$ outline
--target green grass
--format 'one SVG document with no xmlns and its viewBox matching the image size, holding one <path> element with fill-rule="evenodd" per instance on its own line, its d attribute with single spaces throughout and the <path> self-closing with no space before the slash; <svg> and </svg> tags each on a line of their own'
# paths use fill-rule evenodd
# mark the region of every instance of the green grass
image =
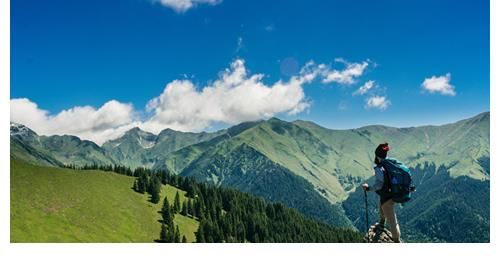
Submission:
<svg viewBox="0 0 500 263">
<path fill-rule="evenodd" d="M 15 160 L 11 160 L 11 242 L 152 242 L 159 237 L 161 224 L 159 224 L 161 203 L 153 204 L 148 201 L 149 197 L 135 192 L 131 188 L 134 178 L 108 172 L 88 170 L 80 171 L 58 168 L 36 166 Z M 173 222 L 178 225 L 182 235 L 190 242 L 195 240 L 194 233 L 198 226 L 198 222 L 194 219 L 177 214 Z M 184 192 L 170 186 L 164 186 L 162 190 L 162 199 L 166 194 L 172 204 L 176 191 L 181 195 L 181 203 L 184 198 Z"/>
</svg>

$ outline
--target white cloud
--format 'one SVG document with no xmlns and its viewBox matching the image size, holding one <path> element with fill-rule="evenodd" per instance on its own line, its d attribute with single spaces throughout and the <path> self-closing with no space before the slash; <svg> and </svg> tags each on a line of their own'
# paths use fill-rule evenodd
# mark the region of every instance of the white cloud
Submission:
<svg viewBox="0 0 500 263">
<path fill-rule="evenodd" d="M 443 76 L 433 76 L 429 78 L 426 78 L 421 85 L 425 92 L 426 91 L 430 93 L 439 93 L 443 95 L 454 96 L 456 95 L 455 88 L 454 86 L 450 84 L 451 76 L 450 72 Z"/>
<path fill-rule="evenodd" d="M 222 71 L 216 80 L 201 87 L 197 86 L 189 79 L 174 80 L 167 84 L 163 92 L 157 97 L 150 100 L 146 106 L 147 117 L 139 118 L 139 113 L 135 111 L 131 104 L 123 103 L 113 100 L 107 102 L 99 108 L 88 106 L 78 106 L 53 114 L 41 108 L 35 103 L 26 98 L 11 99 L 11 121 L 23 124 L 31 128 L 41 135 L 69 134 L 101 144 L 108 140 L 119 137 L 126 131 L 137 126 L 147 131 L 157 133 L 166 128 L 170 128 L 182 131 L 200 131 L 219 123 L 226 124 L 232 124 L 272 117 L 278 114 L 287 114 L 292 115 L 305 111 L 310 107 L 311 103 L 305 96 L 304 86 L 319 78 L 324 82 L 353 83 L 356 77 L 360 76 L 368 65 L 367 61 L 360 63 L 351 63 L 342 61 L 347 67 L 342 70 L 335 70 L 324 64 L 316 64 L 312 61 L 308 62 L 297 74 L 292 74 L 288 80 L 279 80 L 273 83 L 263 83 L 264 74 L 249 74 L 243 59 L 236 59 L 231 63 L 230 67 Z M 390 103 L 385 97 L 372 97 L 367 102 L 367 107 L 386 109 Z M 329 77 L 334 72 L 339 73 L 341 77 Z"/>
<path fill-rule="evenodd" d="M 322 74 L 324 78 L 322 81 L 324 83 L 328 83 L 335 82 L 341 84 L 353 84 L 355 81 L 355 79 L 361 76 L 369 65 L 368 60 L 360 63 L 352 63 L 348 62 L 343 59 L 336 59 L 336 61 L 345 64 L 345 69 L 341 70 L 331 69 L 325 70 Z"/>
<path fill-rule="evenodd" d="M 218 4 L 222 2 L 222 0 L 152 0 L 160 3 L 164 6 L 171 8 L 175 11 L 179 13 L 183 13 L 196 6 L 202 4 L 207 4 L 214 5 Z"/>
<path fill-rule="evenodd" d="M 292 76 L 288 81 L 280 80 L 270 85 L 263 83 L 263 74 L 248 74 L 243 60 L 238 59 L 233 62 L 229 68 L 221 72 L 217 80 L 201 88 L 197 88 L 190 80 L 175 80 L 167 84 L 162 94 L 148 102 L 145 110 L 150 113 L 150 117 L 140 120 L 132 105 L 112 100 L 106 103 L 97 109 L 90 106 L 79 106 L 64 110 L 56 114 L 51 114 L 47 111 L 39 108 L 37 104 L 25 98 L 11 99 L 11 121 L 25 125 L 42 135 L 69 134 L 101 144 L 108 140 L 119 137 L 126 131 L 137 126 L 147 131 L 157 133 L 166 128 L 184 131 L 199 131 L 209 127 L 215 123 L 235 124 L 241 122 L 269 118 L 277 114 L 282 113 L 293 115 L 306 110 L 310 105 L 305 96 L 303 85 L 311 82 L 315 79 L 301 74 Z"/>
<path fill-rule="evenodd" d="M 360 88 L 353 93 L 354 97 L 356 95 L 363 95 L 365 94 L 371 89 L 375 86 L 375 81 L 371 80 L 365 82 Z"/>
<path fill-rule="evenodd" d="M 329 66 L 325 64 L 317 64 L 313 61 L 309 61 L 303 68 L 301 73 L 304 77 L 313 79 L 319 76 L 323 83 L 336 83 L 349 85 L 355 83 L 357 78 L 363 75 L 364 72 L 370 64 L 368 60 L 358 63 L 350 63 L 343 59 L 338 58 L 334 61 L 344 64 L 345 68 L 340 70 L 336 69 L 333 69 Z"/>
<path fill-rule="evenodd" d="M 167 127 L 178 130 L 187 131 L 197 131 L 209 127 L 214 123 L 220 122 L 228 124 L 233 124 L 245 121 L 249 121 L 271 117 L 279 113 L 296 114 L 303 111 L 309 107 L 309 103 L 306 99 L 303 89 L 303 84 L 311 82 L 300 76 L 292 76 L 289 81 L 278 81 L 269 86 L 262 82 L 263 74 L 249 75 L 242 59 L 237 59 L 232 63 L 230 68 L 225 70 L 216 81 L 198 90 L 190 80 L 176 80 L 169 83 L 162 94 L 149 102 L 147 108 L 154 115 L 140 127 L 153 132 L 158 132 Z"/>
<path fill-rule="evenodd" d="M 388 106 L 392 103 L 384 96 L 374 96 L 367 99 L 365 107 L 368 108 L 376 108 L 382 110 L 384 110 L 388 108 Z"/>
<path fill-rule="evenodd" d="M 11 99 L 10 104 L 10 108 L 11 112 L 10 117 L 12 122 L 21 123 L 33 129 L 38 133 L 42 135 L 52 135 L 57 134 L 61 135 L 68 134 L 75 135 L 83 139 L 88 139 L 100 144 L 107 140 L 115 138 L 119 136 L 132 127 L 137 124 L 134 120 L 134 111 L 132 105 L 123 103 L 113 100 L 109 101 L 97 109 L 89 106 L 77 107 L 62 111 L 55 115 L 50 115 L 48 111 L 39 108 L 37 104 L 25 98 Z"/>
</svg>

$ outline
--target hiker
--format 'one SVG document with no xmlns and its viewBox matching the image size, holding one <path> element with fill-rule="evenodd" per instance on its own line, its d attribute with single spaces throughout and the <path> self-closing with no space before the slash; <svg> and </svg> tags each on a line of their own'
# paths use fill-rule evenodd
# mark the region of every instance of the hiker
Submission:
<svg viewBox="0 0 500 263">
<path fill-rule="evenodd" d="M 384 178 L 388 178 L 386 169 L 381 164 L 383 160 L 387 158 L 387 154 L 390 148 L 387 142 L 382 144 L 379 144 L 375 151 L 375 165 L 374 169 L 375 173 L 376 181 L 372 187 L 365 183 L 362 186 L 365 191 L 375 191 L 380 197 L 380 220 L 377 225 L 384 228 L 386 220 L 387 220 L 390 226 L 390 230 L 392 235 L 392 238 L 395 243 L 400 243 L 400 230 L 395 211 L 395 203 L 389 190 L 389 182 Z"/>
</svg>

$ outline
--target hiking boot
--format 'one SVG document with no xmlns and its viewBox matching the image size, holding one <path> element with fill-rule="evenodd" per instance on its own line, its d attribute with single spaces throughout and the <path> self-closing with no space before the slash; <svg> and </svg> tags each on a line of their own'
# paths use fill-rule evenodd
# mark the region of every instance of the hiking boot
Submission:
<svg viewBox="0 0 500 263">
<path fill-rule="evenodd" d="M 380 220 L 379 222 L 375 223 L 375 227 L 378 228 L 376 227 L 381 228 L 385 228 L 385 220 Z"/>
</svg>

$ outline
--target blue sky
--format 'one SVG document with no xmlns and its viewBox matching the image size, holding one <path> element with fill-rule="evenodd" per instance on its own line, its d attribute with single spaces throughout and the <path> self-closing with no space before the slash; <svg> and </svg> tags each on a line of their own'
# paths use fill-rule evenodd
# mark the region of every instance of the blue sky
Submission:
<svg viewBox="0 0 500 263">
<path fill-rule="evenodd" d="M 192 8 L 185 9 L 152 0 L 56 1 L 15 0 L 11 2 L 11 99 L 26 98 L 42 111 L 45 119 L 30 122 L 26 118 L 20 118 L 35 127 L 45 120 L 54 120 L 60 112 L 78 106 L 90 106 L 97 110 L 105 103 L 113 100 L 133 106 L 134 121 L 144 121 L 156 111 L 148 112 L 146 105 L 157 97 L 157 109 L 165 102 L 159 99 L 167 84 L 175 80 L 189 80 L 199 92 L 221 77 L 222 72 L 241 58 L 248 75 L 264 74 L 260 82 L 271 87 L 280 80 L 284 82 L 301 75 L 300 69 L 312 59 L 316 66 L 324 64 L 330 72 L 341 72 L 349 66 L 367 62 L 368 66 L 350 84 L 341 81 L 325 82 L 326 74 L 300 86 L 308 107 L 284 106 L 268 111 L 256 108 L 257 114 L 244 115 L 241 120 L 272 115 L 288 120 L 301 119 L 310 120 L 331 128 L 348 128 L 377 123 L 396 126 L 406 126 L 443 123 L 471 116 L 489 109 L 489 1 L 256 1 L 228 0 L 194 4 Z M 196 129 L 212 129 L 229 125 L 240 120 L 239 116 L 225 116 L 221 122 L 214 118 Z M 368 99 L 382 96 L 388 104 L 384 107 L 367 107 Z M 369 80 L 374 81 L 373 88 L 363 95 L 352 94 Z M 427 90 L 422 86 L 426 78 L 429 84 Z"/>
</svg>

